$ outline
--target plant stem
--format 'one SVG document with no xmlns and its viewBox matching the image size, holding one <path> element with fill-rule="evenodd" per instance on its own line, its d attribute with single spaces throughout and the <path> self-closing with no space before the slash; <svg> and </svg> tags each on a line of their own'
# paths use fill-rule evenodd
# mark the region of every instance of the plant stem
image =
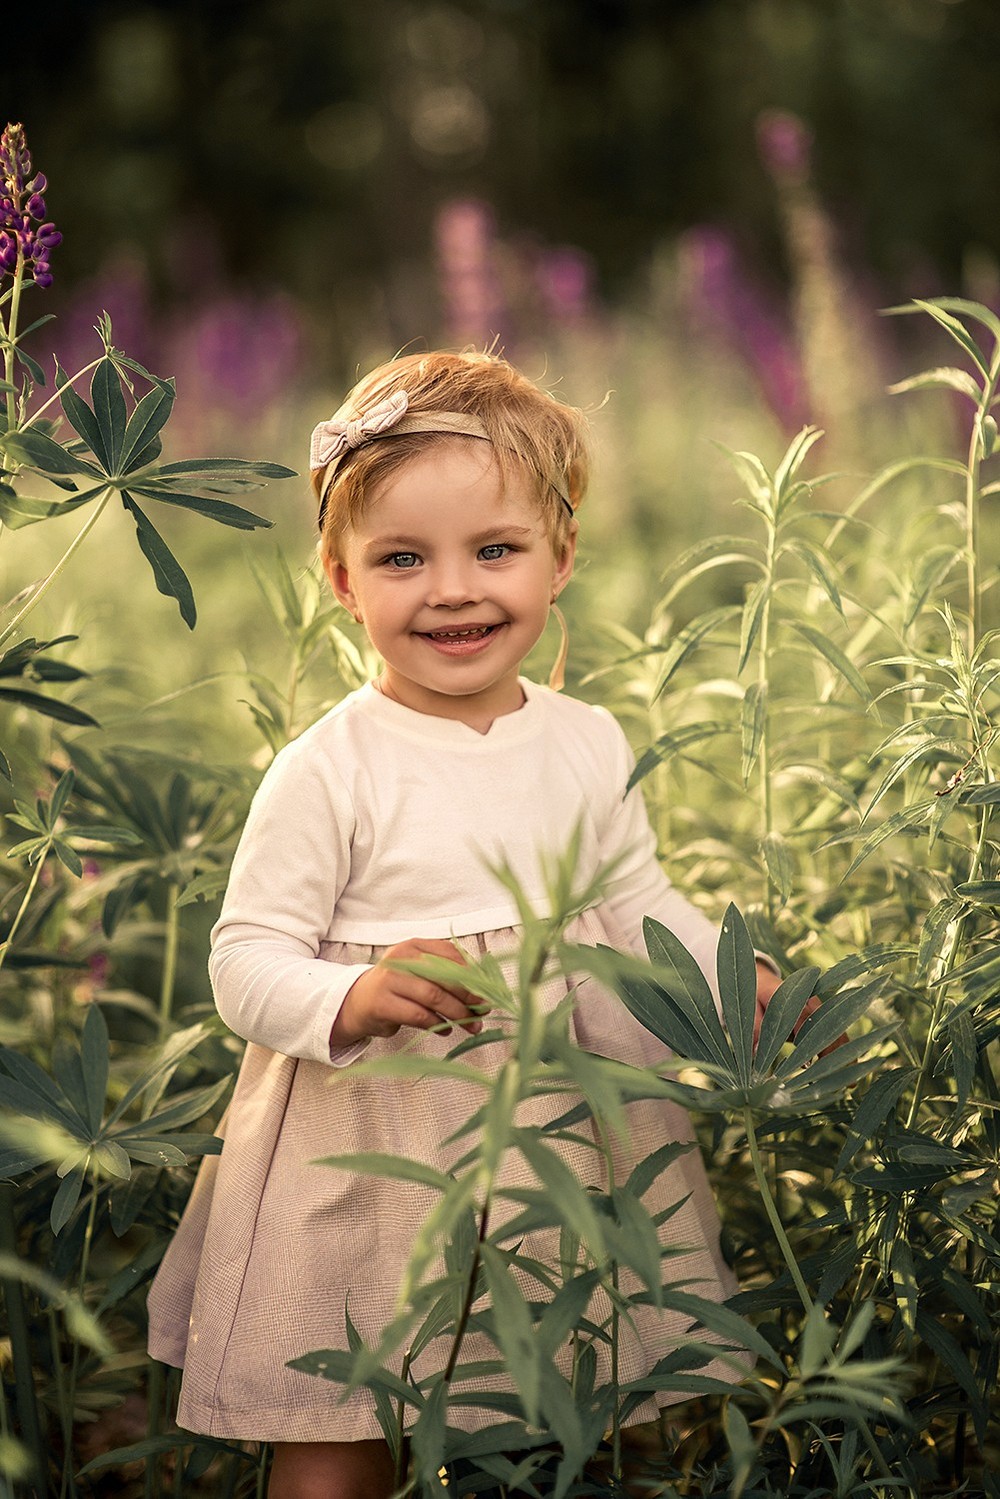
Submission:
<svg viewBox="0 0 1000 1499">
<path fill-rule="evenodd" d="M 162 1407 L 164 1379 L 164 1370 L 162 1364 L 154 1360 L 150 1362 L 147 1383 L 147 1436 L 151 1438 L 160 1435 L 162 1428 Z M 152 1452 L 146 1460 L 144 1476 L 144 1499 L 159 1499 L 160 1491 L 160 1455 Z"/>
<path fill-rule="evenodd" d="M 761 841 L 762 853 L 773 830 L 774 818 L 771 766 L 771 714 L 766 695 L 768 690 L 770 658 L 769 652 L 771 616 L 777 535 L 777 522 L 767 519 L 768 533 L 763 584 L 765 593 L 761 614 L 757 656 L 757 692 L 764 695 L 765 708 L 762 719 L 761 737 L 758 749 L 759 781 L 761 801 Z M 764 859 L 764 902 L 769 922 L 775 923 L 775 886 Z"/>
<path fill-rule="evenodd" d="M 5 336 L 4 365 L 4 378 L 9 386 L 14 387 L 16 335 L 24 267 L 23 256 L 19 250 L 13 280 L 10 310 L 7 324 L 4 328 L 0 319 L 0 326 Z M 12 388 L 6 392 L 6 405 L 8 428 L 15 427 L 17 418 L 16 391 Z M 2 467 L 7 471 L 13 466 L 9 456 L 5 453 Z"/>
<path fill-rule="evenodd" d="M 757 1141 L 752 1110 L 745 1107 L 743 1114 L 743 1121 L 755 1176 L 764 1205 L 786 1264 L 807 1314 L 812 1310 L 813 1300 L 806 1285 L 793 1250 L 786 1234 L 767 1180 Z"/>
<path fill-rule="evenodd" d="M 74 1338 L 67 1398 L 67 1402 L 70 1437 L 64 1456 L 63 1476 L 60 1499 L 64 1499 L 65 1494 L 75 1492 L 72 1476 L 73 1468 L 72 1426 L 80 1357 L 80 1338 Z M 94 1166 L 90 1203 L 81 1256 L 79 1276 L 79 1299 L 85 1304 L 89 1261 L 93 1241 L 99 1195 L 99 1174 Z"/>
<path fill-rule="evenodd" d="M 162 1044 L 166 1039 L 170 1024 L 176 980 L 179 937 L 179 916 L 178 909 L 179 885 L 171 880 L 167 887 L 167 904 L 163 961 L 159 1001 L 159 1017 L 158 1040 Z"/>
<path fill-rule="evenodd" d="M 25 430 L 33 425 L 46 410 L 60 399 L 61 390 L 72 386 L 104 361 L 105 355 L 99 357 L 83 367 L 72 376 L 67 378 L 59 389 L 26 418 L 20 430 Z"/>
<path fill-rule="evenodd" d="M 30 1338 L 21 1282 L 15 1278 L 5 1276 L 0 1284 L 7 1315 L 7 1330 L 10 1342 L 14 1376 L 16 1406 L 22 1439 L 31 1456 L 33 1470 L 31 1481 L 39 1496 L 45 1493 L 47 1463 L 34 1384 Z M 0 1186 L 0 1252 L 10 1256 L 17 1255 L 17 1238 L 13 1212 L 14 1186 L 3 1182 Z"/>
<path fill-rule="evenodd" d="M 473 1255 L 462 1305 L 449 1357 L 443 1376 L 443 1382 L 447 1384 L 451 1382 L 458 1359 L 460 1348 L 466 1331 L 474 1300 L 482 1247 L 487 1235 L 489 1219 L 490 1201 L 488 1196 L 482 1207 L 476 1246 Z"/>
<path fill-rule="evenodd" d="M 34 870 L 7 936 L 0 945 L 0 968 L 2 968 L 13 943 L 20 924 L 29 906 L 40 877 L 45 861 L 44 856 L 38 858 Z"/>
<path fill-rule="evenodd" d="M 47 593 L 81 545 L 100 517 L 109 500 L 116 491 L 113 486 L 108 486 L 97 501 L 91 514 L 62 557 L 44 580 L 35 590 L 14 618 L 0 633 L 0 646 L 16 633 L 23 621 Z"/>
</svg>

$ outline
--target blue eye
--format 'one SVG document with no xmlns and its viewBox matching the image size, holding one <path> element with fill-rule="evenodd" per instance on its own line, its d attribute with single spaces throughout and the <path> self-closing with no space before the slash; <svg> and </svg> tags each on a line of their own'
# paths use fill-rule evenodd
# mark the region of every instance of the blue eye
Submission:
<svg viewBox="0 0 1000 1499">
<path fill-rule="evenodd" d="M 415 553 L 409 552 L 399 552 L 390 556 L 386 559 L 391 567 L 402 570 L 410 569 L 416 566 L 419 559 Z"/>
<path fill-rule="evenodd" d="M 489 544 L 481 549 L 479 555 L 482 560 L 487 561 L 501 560 L 511 549 L 507 544 Z"/>
</svg>

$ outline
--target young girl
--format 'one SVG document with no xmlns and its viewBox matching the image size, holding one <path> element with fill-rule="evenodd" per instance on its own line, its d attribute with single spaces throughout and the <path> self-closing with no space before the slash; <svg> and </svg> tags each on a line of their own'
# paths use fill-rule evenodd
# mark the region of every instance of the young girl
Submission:
<svg viewBox="0 0 1000 1499">
<path fill-rule="evenodd" d="M 436 353 L 397 359 L 371 373 L 313 436 L 311 457 L 325 570 L 337 599 L 361 622 L 384 664 L 377 680 L 350 695 L 277 756 L 253 803 L 214 936 L 210 968 L 219 1012 L 248 1045 L 225 1127 L 225 1149 L 203 1165 L 190 1204 L 149 1296 L 152 1356 L 185 1369 L 177 1420 L 193 1432 L 275 1443 L 270 1499 L 378 1499 L 391 1491 L 393 1474 L 369 1392 L 359 1389 L 342 1405 L 327 1382 L 287 1369 L 287 1361 L 318 1347 L 347 1347 L 344 1310 L 372 1343 L 389 1320 L 416 1230 L 435 1198 L 421 1187 L 312 1164 L 322 1156 L 365 1150 L 419 1157 L 446 1171 L 459 1150 L 443 1144 L 481 1102 L 480 1089 L 357 1074 L 351 1063 L 406 1048 L 440 1056 L 456 1042 L 449 1028 L 479 1029 L 460 975 L 445 987 L 387 967 L 388 960 L 514 952 L 518 909 L 487 867 L 505 861 L 542 914 L 547 907 L 540 860 L 561 853 L 581 827 L 580 885 L 617 858 L 602 900 L 573 921 L 569 938 L 642 953 L 641 918 L 651 914 L 679 935 L 714 984 L 716 931 L 664 878 L 639 791 L 624 794 L 633 761 L 622 731 L 607 713 L 533 684 L 519 674 L 574 566 L 578 508 L 588 478 L 583 419 L 494 356 Z M 718 1249 L 718 1223 L 698 1152 L 683 1154 L 647 1200 L 651 1211 L 685 1200 L 666 1230 L 678 1250 L 669 1271 L 704 1296 L 722 1299 L 736 1287 Z M 573 1023 L 580 1046 L 634 1063 L 655 1062 L 663 1052 L 617 999 L 589 980 L 578 987 Z M 637 1335 L 623 1335 L 620 1378 L 638 1378 L 671 1348 L 686 1319 L 649 1308 Z M 677 1107 L 647 1101 L 632 1106 L 630 1154 L 638 1159 L 671 1138 L 690 1140 L 688 1117 Z M 589 1180 L 595 1153 L 566 1145 L 568 1162 Z M 542 995 L 549 1006 L 566 993 L 566 981 L 549 980 Z M 765 1005 L 777 981 L 762 970 L 758 1006 Z M 463 1408 L 470 1426 L 491 1424 L 489 1411 Z M 656 1416 L 651 1402 L 633 1420 Z"/>
</svg>

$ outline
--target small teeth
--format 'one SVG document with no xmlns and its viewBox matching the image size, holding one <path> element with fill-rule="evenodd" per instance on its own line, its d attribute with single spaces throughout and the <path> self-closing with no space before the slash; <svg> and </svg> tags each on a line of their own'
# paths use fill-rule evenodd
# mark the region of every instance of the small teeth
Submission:
<svg viewBox="0 0 1000 1499">
<path fill-rule="evenodd" d="M 474 628 L 456 631 L 437 631 L 431 632 L 433 637 L 440 639 L 459 639 L 483 635 L 492 627 L 486 626 Z"/>
</svg>

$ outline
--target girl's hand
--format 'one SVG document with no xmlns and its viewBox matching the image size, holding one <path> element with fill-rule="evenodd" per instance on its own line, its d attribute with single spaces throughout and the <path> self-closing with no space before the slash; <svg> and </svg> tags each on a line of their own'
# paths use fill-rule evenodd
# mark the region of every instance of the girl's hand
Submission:
<svg viewBox="0 0 1000 1499">
<path fill-rule="evenodd" d="M 391 1037 L 403 1026 L 426 1030 L 441 1027 L 442 1021 L 455 1023 L 471 1033 L 478 1033 L 483 1026 L 468 1006 L 476 1000 L 458 983 L 445 986 L 409 973 L 393 970 L 386 965 L 391 961 L 410 961 L 429 956 L 448 959 L 464 967 L 467 958 L 452 942 L 442 939 L 409 939 L 391 947 L 378 962 L 351 985 L 330 1034 L 331 1047 L 343 1047 L 371 1037 Z"/>
</svg>

